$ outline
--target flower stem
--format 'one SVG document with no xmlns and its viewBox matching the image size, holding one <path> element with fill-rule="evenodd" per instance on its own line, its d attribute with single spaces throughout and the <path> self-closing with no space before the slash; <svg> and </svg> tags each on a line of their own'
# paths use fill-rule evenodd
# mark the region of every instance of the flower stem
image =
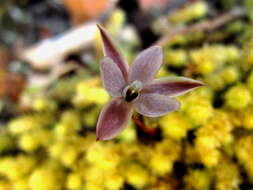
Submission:
<svg viewBox="0 0 253 190">
<path fill-rule="evenodd" d="M 132 115 L 132 119 L 133 121 L 137 126 L 138 127 L 145 132 L 150 135 L 155 135 L 156 131 L 155 129 L 148 128 L 139 118 L 138 116 L 134 115 Z"/>
</svg>

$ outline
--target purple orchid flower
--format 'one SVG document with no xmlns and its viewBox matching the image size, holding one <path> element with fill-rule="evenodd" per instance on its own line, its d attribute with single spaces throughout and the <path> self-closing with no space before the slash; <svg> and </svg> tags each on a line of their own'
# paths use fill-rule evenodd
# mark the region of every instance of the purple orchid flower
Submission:
<svg viewBox="0 0 253 190">
<path fill-rule="evenodd" d="M 139 113 L 148 117 L 158 117 L 179 109 L 180 104 L 174 97 L 190 91 L 197 87 L 203 86 L 204 84 L 195 80 L 183 77 L 169 77 L 157 79 L 154 79 L 162 64 L 163 59 L 162 48 L 159 46 L 153 46 L 141 52 L 136 58 L 130 68 L 105 31 L 102 27 L 98 25 L 103 43 L 103 49 L 105 57 L 101 60 L 100 67 L 101 76 L 104 87 L 113 98 L 104 108 L 100 114 L 97 124 L 96 129 L 97 140 L 108 140 L 113 138 L 116 136 L 125 128 L 134 108 Z"/>
</svg>

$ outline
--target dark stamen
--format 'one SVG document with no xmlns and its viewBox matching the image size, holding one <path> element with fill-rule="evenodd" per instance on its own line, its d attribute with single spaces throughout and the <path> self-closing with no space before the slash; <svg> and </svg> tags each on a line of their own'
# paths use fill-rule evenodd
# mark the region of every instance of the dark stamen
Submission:
<svg viewBox="0 0 253 190">
<path fill-rule="evenodd" d="M 130 89 L 128 89 L 126 93 L 125 100 L 126 102 L 130 102 L 137 98 L 139 94 L 137 91 Z"/>
</svg>

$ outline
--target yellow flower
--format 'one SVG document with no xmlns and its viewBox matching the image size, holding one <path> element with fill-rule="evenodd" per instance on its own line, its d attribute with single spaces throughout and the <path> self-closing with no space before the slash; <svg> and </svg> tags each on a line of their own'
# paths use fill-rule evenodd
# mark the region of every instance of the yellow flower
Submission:
<svg viewBox="0 0 253 190">
<path fill-rule="evenodd" d="M 211 73 L 214 72 L 215 68 L 215 64 L 214 66 L 215 62 L 214 64 L 211 60 L 203 60 L 202 63 L 197 65 L 196 68 L 196 72 L 202 74 L 202 75 L 206 75 Z"/>
<path fill-rule="evenodd" d="M 84 174 L 85 182 L 88 183 L 94 183 L 99 186 L 102 186 L 104 183 L 104 177 L 105 171 L 104 171 L 97 167 L 93 165 L 86 166 L 86 172 Z"/>
<path fill-rule="evenodd" d="M 31 117 L 27 116 L 22 116 L 24 117 L 17 118 L 13 120 L 9 123 L 9 130 L 14 134 L 20 134 L 34 129 L 38 129 L 40 126 L 40 125 L 36 119 L 34 117 L 30 116 Z"/>
<path fill-rule="evenodd" d="M 212 150 L 202 151 L 200 153 L 201 159 L 203 163 L 206 167 L 213 167 L 218 165 L 219 163 L 220 156 L 220 152 L 219 151 L 215 149 L 210 149 Z"/>
<path fill-rule="evenodd" d="M 163 180 L 159 178 L 156 178 L 156 182 L 155 180 L 154 182 L 150 188 L 147 189 L 150 190 L 175 190 L 177 187 L 177 185 L 173 178 L 171 178 Z"/>
<path fill-rule="evenodd" d="M 230 119 L 226 113 L 221 111 L 217 111 L 214 116 L 209 122 L 209 123 L 204 126 L 197 131 L 197 136 L 206 140 L 213 140 L 213 142 L 217 141 L 218 142 L 213 144 L 227 144 L 232 142 L 232 136 L 231 132 L 233 128 L 232 124 L 230 121 Z M 202 138 L 205 137 L 207 138 Z"/>
<path fill-rule="evenodd" d="M 250 91 L 243 85 L 239 85 L 241 84 L 234 86 L 227 91 L 224 98 L 225 98 L 225 103 L 228 107 L 232 109 L 239 110 L 245 108 L 251 103 L 252 99 L 252 97 Z"/>
<path fill-rule="evenodd" d="M 220 153 L 217 148 L 221 145 L 220 144 L 218 140 L 213 136 L 209 136 L 207 135 L 203 136 L 203 135 L 196 138 L 195 144 L 196 142 L 196 150 L 197 150 L 200 157 L 200 159 L 204 165 L 208 167 L 212 167 L 218 164 L 220 156 Z"/>
<path fill-rule="evenodd" d="M 128 125 L 121 134 L 117 137 L 115 137 L 121 141 L 128 143 L 131 143 L 136 141 L 136 130 L 134 124 L 131 122 L 129 122 Z"/>
<path fill-rule="evenodd" d="M 109 174 L 107 173 L 105 181 L 105 188 L 108 190 L 119 190 L 123 187 L 124 181 L 123 176 L 122 176 L 118 173 L 112 173 L 111 175 L 109 171 Z"/>
<path fill-rule="evenodd" d="M 13 185 L 15 190 L 28 190 L 28 182 L 26 178 L 22 179 L 20 179 L 16 181 L 15 182 Z"/>
<path fill-rule="evenodd" d="M 215 185 L 217 190 L 222 190 L 235 189 L 239 189 L 240 180 L 240 176 L 238 168 L 232 161 L 227 158 L 223 158 L 222 160 L 221 158 L 220 164 L 215 168 L 215 172 L 214 172 L 216 179 L 216 183 Z"/>
<path fill-rule="evenodd" d="M 102 146 L 103 145 L 99 143 L 95 143 L 89 147 L 87 151 L 86 156 L 87 161 L 95 165 L 99 168 L 103 170 L 110 170 L 115 169 L 115 168 L 117 165 L 120 157 L 118 154 L 108 147 Z"/>
<path fill-rule="evenodd" d="M 164 53 L 164 60 L 165 64 L 171 65 L 176 67 L 180 67 L 186 64 L 187 58 L 187 56 L 186 51 L 182 50 L 166 50 Z"/>
<path fill-rule="evenodd" d="M 241 163 L 245 163 L 243 164 L 247 163 L 247 161 L 251 159 L 253 155 L 252 147 L 253 145 L 253 140 L 251 136 L 248 136 L 244 137 L 240 139 L 239 140 L 235 147 L 235 151 L 236 155 L 238 158 L 240 162 Z"/>
<path fill-rule="evenodd" d="M 130 163 L 127 167 L 124 173 L 124 174 L 126 178 L 127 183 L 128 183 L 138 189 L 144 188 L 148 183 L 149 175 L 147 170 L 139 165 L 139 164 L 134 163 Z"/>
<path fill-rule="evenodd" d="M 232 62 L 236 61 L 239 57 L 239 53 L 238 49 L 233 46 L 209 45 L 207 45 L 203 47 L 203 48 L 190 51 L 190 59 L 192 63 L 195 67 L 195 72 L 199 74 L 206 75 L 211 73 L 217 70 L 222 68 L 226 62 Z"/>
<path fill-rule="evenodd" d="M 170 157 L 171 156 L 163 154 L 159 153 L 156 153 L 155 151 L 151 157 L 149 164 L 150 167 L 153 172 L 157 175 L 162 176 L 166 174 L 167 173 L 171 172 L 173 168 L 173 162 Z"/>
<path fill-rule="evenodd" d="M 97 104 L 102 105 L 108 102 L 109 100 L 109 96 L 105 90 L 101 87 L 93 86 L 95 85 L 90 85 L 84 82 L 77 85 L 77 92 L 73 100 L 74 105 L 81 107 L 86 106 L 92 104 Z"/>
<path fill-rule="evenodd" d="M 186 189 L 203 190 L 208 190 L 210 188 L 211 182 L 211 177 L 207 171 L 203 170 L 190 170 L 189 174 L 184 177 L 184 181 L 186 184 Z"/>
<path fill-rule="evenodd" d="M 83 113 L 82 118 L 82 120 L 85 126 L 91 128 L 95 128 L 97 121 L 100 110 L 99 107 L 96 107 L 92 109 L 87 112 Z"/>
<path fill-rule="evenodd" d="M 120 29 L 122 28 L 125 21 L 126 16 L 125 15 L 124 11 L 123 11 L 120 9 L 115 9 L 112 13 L 111 18 L 110 16 L 109 20 L 107 24 L 107 28 L 109 29 L 110 34 L 114 35 L 112 36 L 119 35 Z M 102 46 L 100 45 L 99 45 L 100 47 Z"/>
<path fill-rule="evenodd" d="M 249 89 L 253 92 L 253 71 L 252 71 L 247 80 L 247 85 Z"/>
<path fill-rule="evenodd" d="M 11 184 L 11 183 L 4 181 L 0 181 L 0 189 L 3 190 L 13 190 L 13 188 Z"/>
<path fill-rule="evenodd" d="M 33 105 L 32 105 L 34 110 L 37 111 L 52 111 L 56 110 L 57 106 L 53 100 L 48 99 L 44 97 L 39 97 L 34 100 L 33 101 Z"/>
<path fill-rule="evenodd" d="M 155 78 L 165 77 L 168 76 L 168 71 L 164 68 L 166 67 L 161 67 L 161 68 L 158 72 L 158 73 Z"/>
<path fill-rule="evenodd" d="M 49 151 L 49 155 L 54 158 L 58 158 L 59 159 L 64 152 L 66 145 L 67 147 L 66 143 L 65 143 L 61 141 L 57 141 L 57 142 L 50 146 L 48 150 Z"/>
<path fill-rule="evenodd" d="M 13 150 L 15 147 L 15 143 L 14 139 L 11 135 L 6 132 L 2 132 L 2 134 L 0 131 L 0 153 L 7 151 Z"/>
<path fill-rule="evenodd" d="M 247 70 L 252 68 L 253 62 L 253 40 L 251 40 L 253 39 L 249 40 L 248 44 L 245 45 L 242 58 L 242 68 L 246 69 Z"/>
<path fill-rule="evenodd" d="M 77 130 L 79 129 L 81 124 L 80 123 L 80 113 L 77 111 L 73 110 L 69 110 L 64 112 L 63 112 L 61 116 L 60 121 L 64 124 L 69 126 Z"/>
<path fill-rule="evenodd" d="M 203 1 L 198 1 L 198 2 L 191 4 L 193 5 L 187 6 L 181 10 L 176 11 L 176 12 L 171 15 L 170 14 L 169 20 L 174 23 L 182 23 L 187 22 L 193 19 L 198 19 L 205 16 L 206 15 L 208 11 L 207 4 Z"/>
<path fill-rule="evenodd" d="M 101 184 L 97 183 L 93 181 L 92 182 L 88 181 L 87 181 L 85 185 L 86 188 L 84 189 L 96 190 L 100 190 L 104 189 L 104 186 Z"/>
<path fill-rule="evenodd" d="M 78 173 L 70 173 L 67 177 L 66 187 L 71 190 L 78 190 L 82 188 L 82 176 Z"/>
<path fill-rule="evenodd" d="M 61 190 L 63 185 L 62 180 L 61 182 L 62 177 L 58 170 L 53 169 L 50 167 L 42 166 L 44 167 L 38 168 L 35 170 L 34 170 L 29 179 L 29 188 L 32 190 Z"/>
<path fill-rule="evenodd" d="M 172 139 L 166 139 L 156 144 L 155 149 L 156 152 L 162 154 L 167 155 L 170 159 L 170 160 L 174 161 L 178 159 L 180 154 L 181 148 L 183 147 L 181 147 L 179 142 L 171 140 Z"/>
<path fill-rule="evenodd" d="M 36 136 L 32 134 L 24 134 L 26 135 L 22 135 L 19 140 L 19 147 L 23 150 L 29 152 L 31 152 L 38 148 L 40 146 L 40 142 L 37 136 Z"/>
<path fill-rule="evenodd" d="M 43 114 L 39 113 L 41 114 L 27 115 L 21 116 L 14 119 L 8 123 L 8 129 L 9 129 L 11 133 L 19 135 L 20 134 L 21 134 L 35 130 L 37 130 L 40 128 L 47 126 L 52 123 L 53 120 L 52 115 L 47 114 Z"/>
<path fill-rule="evenodd" d="M 60 159 L 64 166 L 71 167 L 76 161 L 80 153 L 79 147 L 72 146 L 68 146 L 64 148 L 63 152 L 60 157 Z"/>
<path fill-rule="evenodd" d="M 228 66 L 230 67 L 226 67 L 221 73 L 222 74 L 220 74 L 225 83 L 230 84 L 236 82 L 239 78 L 239 72 L 237 68 L 232 66 Z"/>
<path fill-rule="evenodd" d="M 210 75 L 205 76 L 204 82 L 208 85 L 206 86 L 208 86 L 214 90 L 218 90 L 217 91 L 224 89 L 225 85 L 225 82 L 221 75 L 219 75 L 215 73 Z"/>
<path fill-rule="evenodd" d="M 188 123 L 187 123 L 183 117 L 183 116 L 176 112 L 174 113 L 172 113 L 165 116 L 160 119 L 159 122 L 161 126 L 163 132 L 165 136 L 167 136 L 177 140 L 179 140 L 185 137 L 186 137 L 187 131 L 190 127 Z"/>
<path fill-rule="evenodd" d="M 61 138 L 65 138 L 71 134 L 73 134 L 74 131 L 73 128 L 70 128 L 72 127 L 61 123 L 57 123 L 54 128 L 55 133 L 57 137 Z"/>
<path fill-rule="evenodd" d="M 33 168 L 35 164 L 35 160 L 32 158 L 21 155 L 15 158 L 10 157 L 2 158 L 0 161 L 0 174 L 1 174 L 12 180 L 15 180 L 20 179 L 30 172 Z"/>
<path fill-rule="evenodd" d="M 188 102 L 187 100 L 183 102 L 182 101 L 182 106 L 183 112 L 188 120 L 195 126 L 199 126 L 204 124 L 207 123 L 210 118 L 212 118 L 212 117 L 214 113 L 214 109 L 212 105 L 211 106 L 211 102 L 205 99 L 201 99 L 197 97 L 192 99 L 191 98 Z"/>
</svg>

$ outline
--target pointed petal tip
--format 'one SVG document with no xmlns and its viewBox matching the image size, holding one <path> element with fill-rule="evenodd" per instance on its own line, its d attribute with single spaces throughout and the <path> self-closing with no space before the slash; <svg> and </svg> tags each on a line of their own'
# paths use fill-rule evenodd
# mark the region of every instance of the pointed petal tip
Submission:
<svg viewBox="0 0 253 190">
<path fill-rule="evenodd" d="M 103 141 L 112 139 L 113 138 L 108 138 L 101 133 L 101 131 L 99 132 L 100 131 L 96 131 L 96 141 L 98 142 L 99 141 Z"/>
<path fill-rule="evenodd" d="M 186 85 L 184 86 L 188 86 L 188 90 L 190 91 L 195 89 L 196 88 L 203 87 L 201 86 L 206 86 L 206 84 L 200 81 L 192 79 L 191 81 L 185 83 Z M 187 88 L 186 91 L 187 93 Z M 182 84 L 184 84 L 183 82 Z"/>
<path fill-rule="evenodd" d="M 192 88 L 204 86 L 206 86 L 206 84 L 204 82 L 197 80 L 185 77 L 178 77 L 179 80 L 180 78 L 183 85 L 184 83 L 187 84 L 187 83 L 192 86 Z M 177 78 L 176 76 L 175 78 Z M 180 83 L 180 80 L 179 81 Z"/>
<path fill-rule="evenodd" d="M 129 82 L 133 82 L 133 81 L 137 80 L 143 83 L 144 84 L 149 82 L 152 81 L 160 69 L 160 68 L 163 63 L 163 56 L 162 47 L 158 46 L 152 46 L 146 49 L 145 49 L 138 54 L 130 68 L 129 73 Z"/>
<path fill-rule="evenodd" d="M 99 24 L 96 24 L 97 28 L 101 31 L 104 31 L 103 27 Z"/>
<path fill-rule="evenodd" d="M 206 84 L 200 81 L 196 81 L 196 84 L 195 82 L 196 87 L 206 86 Z"/>
<path fill-rule="evenodd" d="M 173 97 L 181 95 L 191 91 L 199 87 L 203 86 L 207 85 L 206 84 L 200 81 L 184 77 L 164 77 L 166 78 L 162 78 L 156 79 L 151 83 L 145 86 L 143 90 L 141 91 L 144 93 L 156 93 Z"/>
<path fill-rule="evenodd" d="M 157 45 L 152 46 L 150 48 L 154 50 L 152 51 L 156 51 L 160 54 L 162 54 L 162 47 Z"/>
<path fill-rule="evenodd" d="M 158 45 L 153 45 L 155 46 L 151 46 L 159 50 L 162 50 L 162 47 Z"/>
<path fill-rule="evenodd" d="M 97 142 L 102 141 L 111 140 L 109 139 L 105 139 L 98 137 L 96 139 Z"/>
<path fill-rule="evenodd" d="M 97 28 L 98 28 L 100 33 L 101 39 L 103 43 L 103 50 L 104 56 L 108 56 L 109 57 L 117 64 L 121 71 L 123 75 L 125 80 L 127 80 L 128 76 L 128 65 L 125 60 L 121 54 L 119 50 L 114 44 L 110 36 L 104 28 L 99 24 L 97 24 Z"/>
<path fill-rule="evenodd" d="M 96 139 L 97 143 L 98 141 L 102 141 L 111 140 L 113 138 L 109 138 L 97 137 Z"/>
<path fill-rule="evenodd" d="M 110 140 L 116 137 L 117 135 L 108 136 L 105 134 L 98 131 L 96 131 L 96 141 L 105 141 Z"/>
<path fill-rule="evenodd" d="M 102 37 L 104 37 L 106 34 L 105 30 L 100 24 L 96 24 L 97 27 Z"/>
<path fill-rule="evenodd" d="M 112 100 L 111 100 L 103 109 L 99 116 L 96 128 L 96 134 L 97 140 L 103 141 L 112 139 L 118 135 L 127 127 L 127 123 L 131 115 L 132 106 L 128 104 L 125 103 L 122 99 L 123 98 L 116 98 Z"/>
</svg>

